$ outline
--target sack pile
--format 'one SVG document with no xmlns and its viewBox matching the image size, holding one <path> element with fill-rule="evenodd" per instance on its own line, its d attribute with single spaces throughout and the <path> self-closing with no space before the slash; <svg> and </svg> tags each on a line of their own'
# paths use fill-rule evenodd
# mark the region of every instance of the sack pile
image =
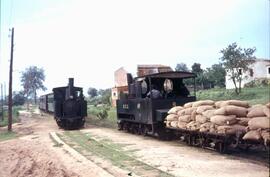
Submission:
<svg viewBox="0 0 270 177">
<path fill-rule="evenodd" d="M 250 107 L 247 101 L 234 100 L 220 101 L 215 102 L 211 100 L 203 100 L 201 101 L 192 102 L 186 103 L 183 107 L 181 106 L 174 107 L 169 111 L 165 121 L 167 127 L 171 127 L 185 129 L 194 131 L 215 133 L 220 134 L 227 134 L 246 133 L 246 139 L 250 139 L 250 137 L 257 139 L 263 136 L 269 140 L 269 126 L 270 109 L 269 111 L 270 102 L 266 105 L 258 105 Z M 251 130 L 247 133 L 246 132 L 247 130 Z M 259 110 L 258 106 L 261 106 Z"/>
<path fill-rule="evenodd" d="M 249 119 L 247 128 L 248 132 L 244 135 L 243 139 L 246 140 L 253 140 L 258 141 L 262 139 L 263 139 L 265 143 L 269 143 L 270 141 L 270 103 L 269 103 L 265 105 L 255 105 L 249 108 L 248 111 L 247 118 Z"/>
</svg>

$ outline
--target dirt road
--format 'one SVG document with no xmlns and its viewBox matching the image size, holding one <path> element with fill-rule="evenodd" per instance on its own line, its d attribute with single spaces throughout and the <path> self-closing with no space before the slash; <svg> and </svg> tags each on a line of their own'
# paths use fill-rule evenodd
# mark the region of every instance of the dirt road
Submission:
<svg viewBox="0 0 270 177">
<path fill-rule="evenodd" d="M 256 159 L 256 155 L 236 153 L 231 155 L 221 155 L 212 151 L 189 147 L 183 144 L 176 142 L 161 141 L 148 137 L 138 136 L 121 132 L 116 130 L 90 126 L 80 131 L 63 131 L 58 128 L 51 116 L 46 115 L 42 116 L 38 114 L 30 114 L 26 112 L 21 112 L 21 123 L 14 125 L 14 130 L 19 136 L 19 138 L 0 142 L 0 177 L 12 176 L 55 176 L 59 177 L 66 176 L 138 176 L 206 176 L 239 176 L 244 177 L 269 176 L 269 167 L 267 163 L 260 159 Z M 0 134 L 4 129 L 0 128 Z"/>
</svg>

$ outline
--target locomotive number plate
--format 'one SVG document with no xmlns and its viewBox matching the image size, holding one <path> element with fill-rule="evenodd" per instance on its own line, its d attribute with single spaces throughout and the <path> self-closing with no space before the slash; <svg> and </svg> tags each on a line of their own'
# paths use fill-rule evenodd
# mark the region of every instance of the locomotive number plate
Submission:
<svg viewBox="0 0 270 177">
<path fill-rule="evenodd" d="M 129 109 L 129 108 L 128 104 L 123 104 L 123 109 Z"/>
</svg>

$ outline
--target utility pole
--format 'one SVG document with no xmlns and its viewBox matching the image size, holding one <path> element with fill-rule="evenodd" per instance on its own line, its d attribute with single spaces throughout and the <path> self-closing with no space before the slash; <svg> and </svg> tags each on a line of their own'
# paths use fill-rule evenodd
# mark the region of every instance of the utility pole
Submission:
<svg viewBox="0 0 270 177">
<path fill-rule="evenodd" d="M 9 80 L 9 90 L 8 107 L 8 131 L 11 131 L 12 129 L 12 80 L 13 64 L 13 55 L 14 39 L 14 28 L 12 28 L 11 41 L 11 50 L 10 63 Z"/>
<path fill-rule="evenodd" d="M 4 107 L 3 93 L 3 84 L 1 84 L 1 115 L 2 113 L 1 118 L 2 122 L 4 119 L 4 110 L 3 105 Z"/>
</svg>

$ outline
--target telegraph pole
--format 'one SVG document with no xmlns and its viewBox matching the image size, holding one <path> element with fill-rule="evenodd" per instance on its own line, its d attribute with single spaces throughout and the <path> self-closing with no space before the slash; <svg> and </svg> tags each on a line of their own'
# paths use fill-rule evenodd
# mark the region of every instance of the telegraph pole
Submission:
<svg viewBox="0 0 270 177">
<path fill-rule="evenodd" d="M 2 113 L 1 118 L 2 122 L 4 119 L 4 112 L 3 105 L 4 107 L 3 93 L 3 84 L 1 84 L 1 115 Z"/>
<path fill-rule="evenodd" d="M 13 55 L 14 39 L 14 28 L 12 28 L 11 41 L 11 52 L 10 63 L 9 80 L 9 89 L 8 106 L 8 131 L 11 131 L 12 129 L 12 80 L 13 64 Z"/>
</svg>

